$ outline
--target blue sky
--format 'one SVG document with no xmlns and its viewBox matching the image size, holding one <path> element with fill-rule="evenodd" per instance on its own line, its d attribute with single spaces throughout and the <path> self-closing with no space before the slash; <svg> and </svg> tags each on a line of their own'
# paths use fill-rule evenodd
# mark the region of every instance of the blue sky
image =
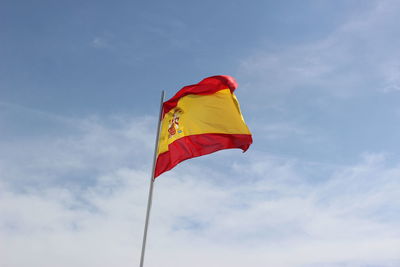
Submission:
<svg viewBox="0 0 400 267">
<path fill-rule="evenodd" d="M 0 266 L 129 266 L 138 265 L 160 93 L 164 89 L 170 98 L 182 86 L 195 83 L 208 76 L 222 74 L 234 76 L 240 85 L 236 92 L 245 118 L 254 137 L 254 143 L 244 155 L 238 150 L 223 151 L 185 162 L 157 179 L 149 234 L 146 266 L 238 266 L 312 267 L 317 266 L 391 267 L 400 265 L 400 147 L 398 143 L 400 132 L 400 30 L 398 19 L 400 4 L 395 1 L 348 1 L 155 1 L 63 1 L 2 1 L 0 11 L 0 253 Z"/>
</svg>

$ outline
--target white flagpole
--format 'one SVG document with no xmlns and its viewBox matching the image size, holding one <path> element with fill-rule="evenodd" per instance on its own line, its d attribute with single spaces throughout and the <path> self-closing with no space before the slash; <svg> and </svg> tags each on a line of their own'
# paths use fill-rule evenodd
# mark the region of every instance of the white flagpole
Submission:
<svg viewBox="0 0 400 267">
<path fill-rule="evenodd" d="M 146 244 L 148 227 L 149 223 L 150 212 L 152 204 L 152 199 L 154 183 L 155 168 L 157 156 L 158 147 L 158 143 L 160 132 L 161 123 L 163 107 L 164 97 L 164 89 L 161 94 L 161 99 L 159 116 L 158 121 L 157 131 L 155 143 L 155 147 L 153 160 L 153 164 L 151 178 L 149 191 L 147 207 L 145 223 L 144 230 L 142 246 L 140 263 L 140 267 L 143 267 L 144 261 L 145 250 Z"/>
</svg>

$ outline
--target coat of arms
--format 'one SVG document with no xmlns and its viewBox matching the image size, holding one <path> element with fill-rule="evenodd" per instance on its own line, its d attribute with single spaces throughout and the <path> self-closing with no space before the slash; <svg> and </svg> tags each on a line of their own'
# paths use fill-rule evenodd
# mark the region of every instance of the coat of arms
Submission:
<svg viewBox="0 0 400 267">
<path fill-rule="evenodd" d="M 175 109 L 173 114 L 172 119 L 169 120 L 168 133 L 169 133 L 168 138 L 170 138 L 176 134 L 177 132 L 179 133 L 183 132 L 179 129 L 179 121 L 180 117 L 183 112 L 182 109 L 178 108 L 176 109 Z"/>
</svg>

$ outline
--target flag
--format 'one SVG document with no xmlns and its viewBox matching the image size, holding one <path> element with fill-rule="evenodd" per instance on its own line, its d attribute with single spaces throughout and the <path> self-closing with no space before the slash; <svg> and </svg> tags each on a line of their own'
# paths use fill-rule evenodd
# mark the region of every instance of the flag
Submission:
<svg viewBox="0 0 400 267">
<path fill-rule="evenodd" d="M 237 84 L 233 77 L 227 76 L 213 76 L 205 79 L 197 84 L 186 86 L 179 91 L 170 99 L 163 103 L 163 107 L 158 145 L 157 157 L 154 177 L 158 176 L 162 173 L 171 169 L 184 160 L 212 153 L 224 149 L 237 148 L 242 149 L 244 153 L 252 142 L 252 136 L 245 122 L 241 113 L 239 104 L 234 94 Z"/>
</svg>

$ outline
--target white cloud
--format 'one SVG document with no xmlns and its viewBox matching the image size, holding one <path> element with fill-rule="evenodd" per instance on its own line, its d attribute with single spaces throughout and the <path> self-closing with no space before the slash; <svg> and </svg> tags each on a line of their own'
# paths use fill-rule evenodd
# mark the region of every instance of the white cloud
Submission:
<svg viewBox="0 0 400 267">
<path fill-rule="evenodd" d="M 239 71 L 241 76 L 252 82 L 244 86 L 250 90 L 259 88 L 257 96 L 264 91 L 270 95 L 285 93 L 297 90 L 310 89 L 341 97 L 347 97 L 364 92 L 368 90 L 389 92 L 390 91 L 397 91 L 400 86 L 399 71 L 399 61 L 397 57 L 400 51 L 399 46 L 400 42 L 397 15 L 400 8 L 397 1 L 377 1 L 371 10 L 363 11 L 359 14 L 355 14 L 325 38 L 308 43 L 273 49 L 261 49 L 243 61 Z"/>
<path fill-rule="evenodd" d="M 91 42 L 91 46 L 92 46 L 96 48 L 106 48 L 110 47 L 109 41 L 104 37 L 97 37 L 93 38 Z"/>
<path fill-rule="evenodd" d="M 357 165 L 330 168 L 330 172 L 321 171 L 312 182 L 306 173 L 319 166 L 296 160 L 271 157 L 256 153 L 243 155 L 236 150 L 229 153 L 221 153 L 184 163 L 157 179 L 149 234 L 146 266 L 193 266 L 348 266 L 394 266 L 400 264 L 400 219 L 398 215 L 400 185 L 398 181 L 400 165 L 389 166 L 384 155 L 367 154 Z M 29 169 L 25 167 L 26 161 L 14 155 L 2 154 L 2 162 L 13 176 L 2 172 L 0 182 L 0 266 L 31 266 L 128 266 L 138 264 L 148 188 L 149 163 L 144 163 L 142 157 L 151 158 L 152 136 L 152 121 L 145 118 L 128 119 L 124 117 L 116 117 L 110 120 L 83 118 L 68 126 L 75 129 L 46 138 L 47 148 L 41 150 L 40 161 L 35 148 L 43 146 L 39 137 L 32 137 L 24 143 L 26 158 L 32 159 Z M 57 176 L 56 182 L 33 186 L 29 181 L 34 176 L 36 181 Z M 222 163 L 216 167 L 210 163 L 218 159 Z M 16 185 L 12 182 L 16 177 L 22 182 Z M 72 178 L 77 172 L 81 180 Z M 68 184 L 62 183 L 69 178 L 73 179 Z"/>
<path fill-rule="evenodd" d="M 300 137 L 305 138 L 311 135 L 308 130 L 303 128 L 295 123 L 285 122 L 277 122 L 273 123 L 264 123 L 262 124 L 254 123 L 251 128 L 253 133 L 257 133 L 259 138 L 270 140 L 286 139 L 296 137 Z M 312 138 L 315 142 L 316 137 Z"/>
</svg>

